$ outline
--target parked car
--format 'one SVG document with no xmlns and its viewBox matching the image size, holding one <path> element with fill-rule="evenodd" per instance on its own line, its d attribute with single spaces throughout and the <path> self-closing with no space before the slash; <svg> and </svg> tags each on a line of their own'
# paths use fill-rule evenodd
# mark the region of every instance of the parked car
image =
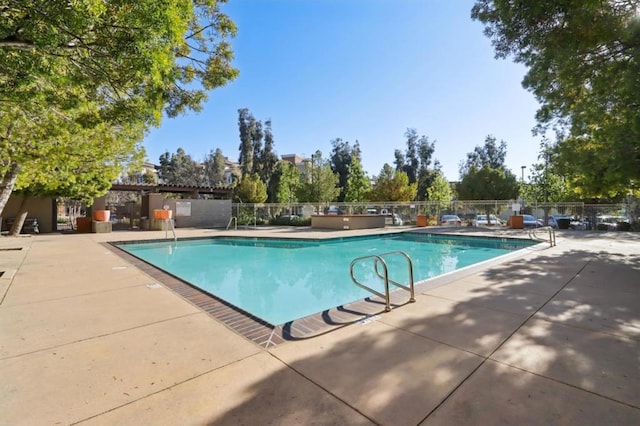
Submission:
<svg viewBox="0 0 640 426">
<path fill-rule="evenodd" d="M 487 215 L 476 215 L 472 222 L 472 225 L 477 227 L 478 226 L 502 226 L 503 224 L 501 220 L 494 215 L 489 215 L 489 220 L 487 219 Z"/>
<path fill-rule="evenodd" d="M 525 228 L 532 228 L 543 227 L 544 225 L 543 221 L 539 219 L 532 215 L 523 215 L 523 223 Z"/>
<path fill-rule="evenodd" d="M 618 230 L 619 228 L 626 231 L 629 226 L 630 228 L 629 221 L 625 216 L 605 215 L 600 215 L 596 218 L 597 222 L 596 229 L 601 230 Z"/>
<path fill-rule="evenodd" d="M 570 222 L 570 228 L 576 230 L 585 230 L 590 229 L 591 226 L 589 222 L 585 219 L 578 217 L 573 217 Z"/>
<path fill-rule="evenodd" d="M 443 226 L 462 226 L 462 220 L 456 215 L 444 215 L 441 217 L 440 224 Z"/>
<path fill-rule="evenodd" d="M 340 210 L 339 210 L 338 206 L 329 206 L 326 212 L 327 215 L 336 215 L 341 214 Z"/>
<path fill-rule="evenodd" d="M 571 217 L 562 215 L 553 215 L 548 218 L 548 226 L 549 226 L 556 229 L 569 229 L 571 221 Z"/>
</svg>

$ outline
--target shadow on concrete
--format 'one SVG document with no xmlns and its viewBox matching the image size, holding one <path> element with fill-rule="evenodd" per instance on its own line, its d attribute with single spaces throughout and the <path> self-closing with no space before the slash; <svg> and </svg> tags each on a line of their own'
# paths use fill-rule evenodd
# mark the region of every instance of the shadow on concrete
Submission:
<svg viewBox="0 0 640 426">
<path fill-rule="evenodd" d="M 640 378 L 637 362 L 640 347 L 636 330 L 640 325 L 639 270 L 638 255 L 623 252 L 592 252 L 580 250 L 516 260 L 452 284 L 464 289 L 457 301 L 438 294 L 435 299 L 424 295 L 414 308 L 439 298 L 443 303 L 435 312 L 429 305 L 403 319 L 390 313 L 367 325 L 354 325 L 328 336 L 281 346 L 270 351 L 280 360 L 333 397 L 336 404 L 345 403 L 374 423 L 403 425 L 420 423 L 449 424 L 488 422 L 492 423 L 535 424 L 545 423 L 636 424 L 640 423 L 640 395 L 637 391 Z M 298 413 L 303 422 L 314 420 L 321 425 L 327 406 L 300 406 L 293 400 L 273 406 L 278 396 L 279 372 L 250 389 L 253 398 L 229 411 L 217 424 L 246 424 L 258 409 L 262 410 L 262 423 L 277 423 L 279 412 Z M 598 319 L 605 319 L 615 326 L 604 331 Z M 472 349 L 474 344 L 487 351 L 488 356 Z M 569 309 L 572 303 L 582 307 L 577 311 Z M 464 336 L 461 344 L 455 336 Z M 619 302 L 611 306 L 612 297 Z"/>
</svg>

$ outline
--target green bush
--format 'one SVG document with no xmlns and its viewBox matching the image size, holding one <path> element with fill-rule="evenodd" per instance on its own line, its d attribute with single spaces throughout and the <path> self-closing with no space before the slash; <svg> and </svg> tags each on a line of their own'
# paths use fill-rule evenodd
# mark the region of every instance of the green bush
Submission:
<svg viewBox="0 0 640 426">
<path fill-rule="evenodd" d="M 290 218 L 289 216 L 282 216 L 280 217 L 272 218 L 269 222 L 270 225 L 281 226 L 311 226 L 311 217 L 302 217 L 294 216 Z"/>
</svg>

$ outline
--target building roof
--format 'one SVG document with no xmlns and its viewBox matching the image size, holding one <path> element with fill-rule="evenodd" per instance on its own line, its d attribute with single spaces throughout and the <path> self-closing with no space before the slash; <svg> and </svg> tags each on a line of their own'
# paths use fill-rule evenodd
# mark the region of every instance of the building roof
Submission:
<svg viewBox="0 0 640 426">
<path fill-rule="evenodd" d="M 188 193 L 196 195 L 201 194 L 210 194 L 223 197 L 230 197 L 233 191 L 232 187 L 228 185 L 216 185 L 215 187 L 193 186 L 185 186 L 165 184 L 153 184 L 149 183 L 137 184 L 133 184 L 113 183 L 111 189 L 111 190 L 118 191 L 128 191 L 160 193 Z"/>
</svg>

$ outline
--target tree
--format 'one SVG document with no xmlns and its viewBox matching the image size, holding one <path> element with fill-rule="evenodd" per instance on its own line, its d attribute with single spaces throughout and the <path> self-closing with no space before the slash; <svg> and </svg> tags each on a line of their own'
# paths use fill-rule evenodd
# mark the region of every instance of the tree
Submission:
<svg viewBox="0 0 640 426">
<path fill-rule="evenodd" d="M 266 187 L 257 174 L 251 174 L 249 175 L 243 175 L 242 179 L 235 190 L 235 198 L 245 203 L 261 203 L 265 202 L 267 198 Z"/>
<path fill-rule="evenodd" d="M 277 196 L 276 201 L 280 203 L 292 203 L 298 201 L 298 193 L 302 185 L 301 178 L 302 176 L 300 170 L 294 165 L 286 161 L 281 161 L 278 165 L 278 179 Z"/>
<path fill-rule="evenodd" d="M 253 172 L 254 156 L 254 141 L 256 130 L 256 120 L 246 107 L 238 110 L 238 121 L 240 140 L 240 144 L 239 149 L 240 153 L 238 162 L 240 162 L 242 174 L 249 174 Z"/>
<path fill-rule="evenodd" d="M 506 142 L 502 141 L 496 146 L 496 138 L 490 135 L 486 137 L 484 147 L 476 146 L 473 152 L 468 153 L 466 162 L 460 165 L 461 180 L 456 187 L 460 199 L 473 200 L 493 200 L 516 199 L 519 189 L 516 176 L 506 168 L 504 162 L 506 155 Z M 488 218 L 491 211 L 487 211 Z"/>
<path fill-rule="evenodd" d="M 451 187 L 449 183 L 445 177 L 441 172 L 436 172 L 433 184 L 428 188 L 427 192 L 429 201 L 437 202 L 439 209 L 444 208 L 450 204 L 452 200 L 452 194 Z"/>
<path fill-rule="evenodd" d="M 274 202 L 277 197 L 277 179 L 273 179 L 277 173 L 277 171 L 279 160 L 274 148 L 275 143 L 272 128 L 272 123 L 270 119 L 265 121 L 264 140 L 264 146 L 262 150 L 257 153 L 257 162 L 258 166 L 257 171 L 263 181 L 267 185 L 268 201 Z"/>
<path fill-rule="evenodd" d="M 394 152 L 395 160 L 396 170 L 403 171 L 407 174 L 410 183 L 418 182 L 417 199 L 422 200 L 426 199 L 427 190 L 435 177 L 435 171 L 431 169 L 431 158 L 435 149 L 435 142 L 430 141 L 426 135 L 419 136 L 417 130 L 410 128 L 405 133 L 407 147 L 405 155 L 399 149 Z"/>
<path fill-rule="evenodd" d="M 340 190 L 338 186 L 339 178 L 332 170 L 328 160 L 323 159 L 321 151 L 317 150 L 311 157 L 311 161 L 307 162 L 303 174 L 303 181 L 299 193 L 299 200 L 307 202 L 317 202 L 319 203 L 333 201 L 338 197 Z"/>
<path fill-rule="evenodd" d="M 253 120 L 253 130 L 251 134 L 252 151 L 253 157 L 251 173 L 258 173 L 261 167 L 260 161 L 260 155 L 262 151 L 262 142 L 264 137 L 264 133 L 262 129 L 262 122 L 251 117 Z"/>
<path fill-rule="evenodd" d="M 467 154 L 467 160 L 460 166 L 460 173 L 463 174 L 472 168 L 478 169 L 487 166 L 488 168 L 495 169 L 504 168 L 507 150 L 507 145 L 505 141 L 500 141 L 500 145 L 496 145 L 496 139 L 493 135 L 488 135 L 483 146 L 475 146 L 474 151 Z"/>
<path fill-rule="evenodd" d="M 520 197 L 525 200 L 543 202 L 558 202 L 574 200 L 578 194 L 571 190 L 568 182 L 564 175 L 558 171 L 555 161 L 552 161 L 553 155 L 553 150 L 544 143 L 541 146 L 541 153 L 539 159 L 543 161 L 532 165 L 530 174 L 528 179 L 528 183 L 521 182 Z"/>
<path fill-rule="evenodd" d="M 204 161 L 204 176 L 205 184 L 211 187 L 224 183 L 224 178 L 226 166 L 225 163 L 225 158 L 222 152 L 219 148 L 216 148 L 215 152 L 211 151 Z"/>
<path fill-rule="evenodd" d="M 637 187 L 638 182 L 630 178 L 630 162 L 636 162 L 635 156 L 640 159 L 640 149 L 636 155 L 632 149 L 613 149 L 594 137 L 568 137 L 554 147 L 552 155 L 554 167 L 558 174 L 562 175 L 566 183 L 573 191 L 577 198 L 585 200 L 599 199 L 609 202 L 620 202 L 630 191 Z M 619 141 L 626 143 L 631 142 L 625 138 Z M 640 167 L 639 161 L 636 167 Z"/>
<path fill-rule="evenodd" d="M 277 191 L 277 181 L 273 180 L 278 161 L 278 157 L 274 150 L 275 144 L 271 125 L 272 125 L 271 119 L 266 121 L 264 131 L 262 122 L 258 120 L 251 114 L 247 108 L 238 109 L 239 117 L 238 121 L 240 137 L 241 142 L 239 147 L 240 153 L 239 160 L 243 174 L 257 174 L 262 180 L 267 187 L 269 199 L 275 200 Z"/>
<path fill-rule="evenodd" d="M 176 154 L 170 154 L 166 152 L 160 156 L 159 160 L 158 177 L 165 183 L 172 185 L 185 186 L 198 186 L 203 185 L 205 181 L 204 170 L 200 164 L 192 159 L 190 155 L 186 154 L 182 148 L 178 148 Z"/>
<path fill-rule="evenodd" d="M 111 114 L 157 121 L 162 107 L 172 117 L 188 108 L 199 109 L 207 91 L 221 86 L 238 74 L 231 66 L 232 52 L 226 39 L 236 33 L 235 25 L 219 9 L 219 0 L 201 0 L 172 4 L 152 1 L 88 2 L 75 2 L 71 8 L 65 1 L 32 0 L 22 2 L 12 1 L 10 7 L 4 7 L 0 16 L 0 47 L 4 53 L 0 62 L 0 74 L 8 78 L 2 86 L 3 100 L 17 101 L 20 105 L 45 103 L 49 106 L 64 107 L 63 103 L 76 101 L 80 90 Z"/>
<path fill-rule="evenodd" d="M 369 178 L 363 169 L 359 157 L 354 157 L 348 169 L 347 192 L 346 190 L 344 201 L 349 202 L 367 202 L 371 192 L 371 184 Z"/>
<path fill-rule="evenodd" d="M 472 17 L 484 23 L 486 36 L 490 37 L 498 58 L 512 57 L 529 68 L 522 85 L 533 93 L 541 104 L 537 114 L 540 132 L 552 126 L 558 134 L 558 161 L 565 174 L 577 177 L 571 184 L 582 187 L 581 194 L 595 196 L 628 191 L 629 187 L 636 187 L 640 178 L 640 108 L 637 100 L 640 89 L 640 27 L 637 1 L 597 1 L 581 2 L 565 0 L 522 0 L 518 1 L 478 0 L 472 10 Z"/>
<path fill-rule="evenodd" d="M 372 201 L 385 201 L 394 202 L 411 201 L 415 199 L 417 191 L 417 183 L 409 184 L 409 179 L 406 172 L 402 171 L 396 171 L 388 164 L 384 164 L 379 176 L 375 180 L 371 194 Z"/>
<path fill-rule="evenodd" d="M 507 170 L 503 169 L 494 169 L 486 165 L 481 168 L 472 167 L 462 178 L 456 188 L 460 199 L 471 200 L 504 200 L 515 199 L 518 194 L 518 186 L 516 176 Z"/>
<path fill-rule="evenodd" d="M 335 138 L 331 143 L 333 148 L 330 158 L 330 162 L 333 172 L 339 176 L 339 180 L 338 185 L 340 189 L 340 193 L 338 197 L 338 201 L 345 201 L 346 194 L 348 190 L 349 168 L 355 159 L 360 160 L 361 153 L 358 141 L 357 140 L 352 148 L 348 141 L 344 141 L 340 138 Z"/>
<path fill-rule="evenodd" d="M 58 112 L 50 111 L 41 111 L 31 114 L 20 108 L 5 108 L 5 114 L 0 114 L 0 124 L 4 131 L 0 136 L 0 172 L 2 172 L 2 190 L 0 203 L 4 206 L 13 190 L 18 191 L 24 195 L 10 234 L 15 235 L 19 233 L 28 213 L 26 209 L 26 196 L 39 196 L 66 197 L 89 202 L 95 197 L 102 195 L 110 188 L 112 183 L 128 165 L 141 164 L 142 157 L 136 147 L 136 140 L 142 133 L 140 127 L 133 123 L 113 128 L 105 123 L 86 128 L 70 117 L 79 117 L 83 110 L 73 110 L 68 112 L 69 120 L 61 120 Z M 104 161 L 105 154 L 111 158 L 109 162 Z"/>
<path fill-rule="evenodd" d="M 212 187 L 222 182 L 224 174 L 224 157 L 220 149 L 217 147 L 215 151 L 211 150 L 209 152 L 204 158 L 202 163 L 203 171 L 203 184 L 207 186 Z"/>
<path fill-rule="evenodd" d="M 151 1 L 75 2 L 71 8 L 68 2 L 45 0 L 10 2 L 10 7 L 0 7 L 0 118 L 2 126 L 0 171 L 2 184 L 0 202 L 0 214 L 21 173 L 37 176 L 56 168 L 59 159 L 56 153 L 63 152 L 70 157 L 83 155 L 77 139 L 83 138 L 97 145 L 91 147 L 91 160 L 84 165 L 86 172 L 99 176 L 101 170 L 115 166 L 121 171 L 127 166 L 121 160 L 126 157 L 137 157 L 143 152 L 137 143 L 147 128 L 159 124 L 162 111 L 172 118 L 188 109 L 199 110 L 208 90 L 222 86 L 238 74 L 231 65 L 232 53 L 226 39 L 235 34 L 235 26 L 219 9 L 216 0 L 200 0 L 175 4 Z M 91 178 L 61 187 L 90 197 L 103 194 L 82 190 L 81 182 L 91 185 Z M 106 142 L 112 138 L 120 139 L 116 150 Z M 19 178 L 25 190 L 33 184 L 26 179 Z M 97 168 L 90 173 L 88 166 Z"/>
<path fill-rule="evenodd" d="M 564 177 L 549 169 L 545 170 L 545 165 L 541 163 L 537 163 L 532 166 L 532 171 L 529 177 L 529 182 L 522 184 L 520 192 L 520 198 L 530 201 L 545 202 L 559 202 L 575 200 L 576 196 L 568 187 L 567 183 Z"/>
</svg>

